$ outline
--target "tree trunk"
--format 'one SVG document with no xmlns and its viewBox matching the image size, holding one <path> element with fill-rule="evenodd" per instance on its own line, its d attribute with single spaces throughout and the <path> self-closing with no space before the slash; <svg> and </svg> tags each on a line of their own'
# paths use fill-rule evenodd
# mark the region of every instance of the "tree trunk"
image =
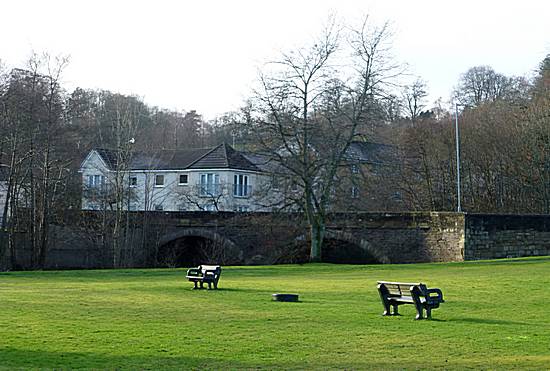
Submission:
<svg viewBox="0 0 550 371">
<path fill-rule="evenodd" d="M 324 239 L 325 233 L 325 229 L 326 227 L 324 221 L 316 219 L 314 222 L 310 223 L 311 246 L 310 247 L 310 262 L 322 262 L 322 247 Z"/>
</svg>

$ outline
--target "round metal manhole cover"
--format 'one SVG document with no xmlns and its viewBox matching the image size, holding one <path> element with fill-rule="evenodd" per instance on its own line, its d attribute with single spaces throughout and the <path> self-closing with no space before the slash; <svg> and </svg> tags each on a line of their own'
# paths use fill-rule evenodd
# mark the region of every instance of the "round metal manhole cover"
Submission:
<svg viewBox="0 0 550 371">
<path fill-rule="evenodd" d="M 289 302 L 298 302 L 299 296 L 298 294 L 293 294 L 279 293 L 275 293 L 277 294 L 272 294 L 272 298 L 274 301 Z"/>
</svg>

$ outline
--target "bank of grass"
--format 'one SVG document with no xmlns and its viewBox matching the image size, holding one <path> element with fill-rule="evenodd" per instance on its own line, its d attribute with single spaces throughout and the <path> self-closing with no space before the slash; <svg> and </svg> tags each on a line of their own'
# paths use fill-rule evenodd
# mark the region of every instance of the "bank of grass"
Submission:
<svg viewBox="0 0 550 371">
<path fill-rule="evenodd" d="M 183 269 L 21 272 L 0 273 L 0 368 L 184 369 L 193 368 L 217 369 L 262 368 L 302 369 L 431 368 L 457 369 L 550 368 L 550 258 L 440 264 L 350 266 L 321 264 L 284 266 L 224 267 L 219 291 L 192 291 Z M 403 306 L 401 317 L 381 317 L 382 308 L 376 289 L 376 281 L 381 280 L 420 281 L 443 289 L 446 301 L 430 321 L 414 321 L 413 306 Z M 271 302 L 271 294 L 277 292 L 300 293 L 301 303 Z"/>
</svg>

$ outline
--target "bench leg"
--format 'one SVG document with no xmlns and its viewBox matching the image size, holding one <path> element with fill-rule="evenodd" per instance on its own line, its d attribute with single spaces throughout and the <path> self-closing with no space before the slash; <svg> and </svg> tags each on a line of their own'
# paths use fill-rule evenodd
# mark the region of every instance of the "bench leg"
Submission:
<svg viewBox="0 0 550 371">
<path fill-rule="evenodd" d="M 411 295 L 413 299 L 417 314 L 415 320 L 419 320 L 423 319 L 423 308 L 420 297 L 421 292 L 417 286 L 415 286 L 410 289 Z"/>
<path fill-rule="evenodd" d="M 384 307 L 384 311 L 382 315 L 385 316 L 390 316 L 391 314 L 390 305 L 386 303 L 383 303 Z"/>
<path fill-rule="evenodd" d="M 414 304 L 416 309 L 417 314 L 415 318 L 416 320 L 420 320 L 423 319 L 423 307 L 420 302 L 416 302 L 416 299 Z"/>
<path fill-rule="evenodd" d="M 415 307 L 416 307 L 417 314 L 415 318 L 416 320 L 420 320 L 424 318 L 423 315 L 423 308 L 421 304 L 419 303 L 415 303 Z"/>
<path fill-rule="evenodd" d="M 426 317 L 427 319 L 431 319 L 431 309 L 432 308 L 428 307 L 426 309 Z"/>
<path fill-rule="evenodd" d="M 383 300 L 384 311 L 382 315 L 385 316 L 390 316 L 392 315 L 391 311 L 391 307 L 388 301 L 387 300 Z"/>
<path fill-rule="evenodd" d="M 387 299 L 388 294 L 389 294 L 387 289 L 384 285 L 380 284 L 378 287 L 379 294 L 384 308 L 383 316 L 390 316 L 391 314 L 390 305 L 388 300 Z"/>
</svg>

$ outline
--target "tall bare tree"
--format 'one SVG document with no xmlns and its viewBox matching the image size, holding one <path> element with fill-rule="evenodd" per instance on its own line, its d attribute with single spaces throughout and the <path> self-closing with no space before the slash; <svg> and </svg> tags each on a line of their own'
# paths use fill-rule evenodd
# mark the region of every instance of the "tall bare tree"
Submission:
<svg viewBox="0 0 550 371">
<path fill-rule="evenodd" d="M 256 138 L 261 147 L 260 152 L 281 166 L 296 185 L 289 193 L 295 207 L 304 212 L 310 231 L 310 261 L 320 261 L 327 220 L 327 214 L 330 210 L 339 169 L 346 163 L 348 147 L 361 135 L 377 116 L 377 100 L 384 95 L 387 83 L 401 71 L 389 55 L 389 31 L 387 23 L 380 27 L 372 26 L 367 16 L 360 27 L 346 31 L 332 20 L 320 36 L 311 46 L 283 54 L 279 60 L 268 65 L 272 69 L 261 74 L 260 79 L 261 88 L 256 95 L 256 114 L 254 122 Z M 338 66 L 347 73 L 339 73 Z"/>
</svg>

